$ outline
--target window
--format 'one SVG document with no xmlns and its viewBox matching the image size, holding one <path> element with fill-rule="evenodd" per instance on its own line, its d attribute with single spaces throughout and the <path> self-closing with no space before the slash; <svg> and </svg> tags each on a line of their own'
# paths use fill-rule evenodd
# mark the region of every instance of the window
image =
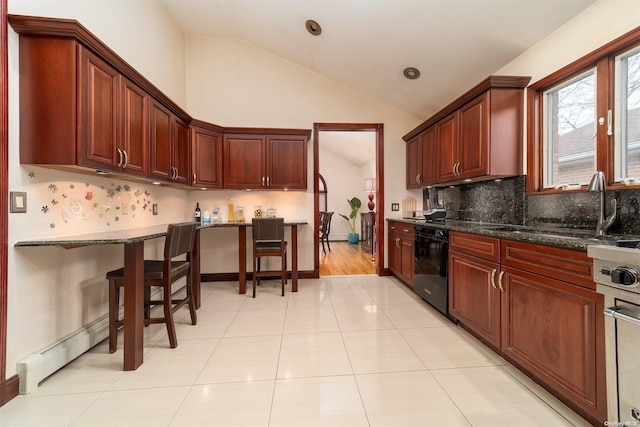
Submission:
<svg viewBox="0 0 640 427">
<path fill-rule="evenodd" d="M 527 192 L 551 192 L 563 189 L 585 189 L 595 171 L 603 171 L 609 185 L 640 185 L 640 27 L 628 33 L 532 85 L 528 89 Z"/>
<path fill-rule="evenodd" d="M 544 110 L 546 114 L 544 122 L 545 143 L 544 147 L 545 153 L 545 187 L 555 187 L 565 184 L 588 184 L 595 168 L 596 162 L 596 146 L 595 142 L 596 122 L 596 94 L 595 89 L 596 73 L 594 68 L 580 76 L 544 92 Z"/>
<path fill-rule="evenodd" d="M 640 179 L 640 47 L 615 58 L 616 93 L 615 97 L 616 101 L 615 134 L 615 176 L 617 181 L 632 178 Z"/>
</svg>

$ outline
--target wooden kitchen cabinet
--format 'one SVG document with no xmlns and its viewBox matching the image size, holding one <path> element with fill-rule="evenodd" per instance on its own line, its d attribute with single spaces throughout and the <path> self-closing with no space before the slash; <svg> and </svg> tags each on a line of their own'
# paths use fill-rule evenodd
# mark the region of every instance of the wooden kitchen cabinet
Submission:
<svg viewBox="0 0 640 427">
<path fill-rule="evenodd" d="M 406 152 L 407 156 L 407 171 L 406 184 L 407 188 L 421 188 L 426 186 L 435 184 L 437 182 L 436 165 L 436 131 L 435 127 L 430 127 L 415 137 L 411 140 L 407 142 Z"/>
<path fill-rule="evenodd" d="M 310 136 L 310 130 L 233 128 L 225 130 L 223 142 L 223 153 L 224 187 L 230 189 L 307 190 L 307 142 Z"/>
<path fill-rule="evenodd" d="M 190 163 L 191 165 L 190 149 L 189 128 L 187 124 L 158 102 L 153 99 L 151 103 L 150 136 L 150 177 L 156 179 L 172 183 L 190 185 Z"/>
<path fill-rule="evenodd" d="M 591 261 L 584 252 L 504 240 L 502 244 L 502 270 L 504 276 L 501 282 L 504 291 L 502 297 L 502 353 L 510 361 L 527 372 L 559 398 L 592 422 L 602 425 L 607 418 L 605 373 L 603 296 L 595 291 Z"/>
<path fill-rule="evenodd" d="M 409 287 L 413 288 L 415 253 L 415 237 L 414 226 L 403 222 L 389 221 L 388 240 L 388 265 L 393 274 Z"/>
<path fill-rule="evenodd" d="M 523 117 L 524 90 L 530 77 L 490 76 L 403 137 L 405 141 L 410 142 L 432 128 L 436 129 L 434 138 L 436 174 L 430 185 L 489 179 L 522 175 Z M 414 171 L 409 169 L 415 166 L 408 162 L 407 169 L 408 178 Z M 415 151 L 417 156 L 417 149 L 408 144 L 407 149 Z"/>
<path fill-rule="evenodd" d="M 467 329 L 491 346 L 503 356 L 568 405 L 592 422 L 601 424 L 606 418 L 606 390 L 604 374 L 604 336 L 603 297 L 596 293 L 592 278 L 591 262 L 584 252 L 455 232 L 451 232 L 449 259 L 450 312 Z"/>
<path fill-rule="evenodd" d="M 191 138 L 192 144 L 191 148 L 192 158 L 191 164 L 192 170 L 192 180 L 191 185 L 195 187 L 206 188 L 222 188 L 223 184 L 222 147 L 223 129 L 215 127 L 207 123 L 194 120 L 191 124 Z"/>
<path fill-rule="evenodd" d="M 496 348 L 500 348 L 501 332 L 501 319 L 500 315 L 501 295 L 496 283 L 500 272 L 500 240 L 494 238 L 451 232 L 449 238 L 449 312 L 467 327 Z"/>
<path fill-rule="evenodd" d="M 20 115 L 20 151 L 21 163 L 70 167 L 82 167 L 98 170 L 114 171 L 139 176 L 148 176 L 148 95 L 142 89 L 97 55 L 72 39 L 55 39 L 36 37 L 22 37 L 20 43 Z"/>
</svg>

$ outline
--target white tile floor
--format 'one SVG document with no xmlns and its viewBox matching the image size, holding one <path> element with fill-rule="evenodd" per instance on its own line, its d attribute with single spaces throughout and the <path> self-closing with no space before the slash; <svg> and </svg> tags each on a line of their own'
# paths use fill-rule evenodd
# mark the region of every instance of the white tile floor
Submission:
<svg viewBox="0 0 640 427">
<path fill-rule="evenodd" d="M 258 290 L 257 299 L 237 294 L 237 283 L 205 283 L 197 327 L 189 325 L 186 309 L 178 314 L 178 348 L 170 350 L 163 325 L 153 325 L 145 330 L 145 362 L 137 371 L 122 372 L 122 338 L 118 352 L 110 355 L 105 341 L 43 382 L 35 393 L 15 398 L 0 409 L 0 426 L 58 426 L 351 426 L 584 426 L 585 422 L 477 341 L 436 312 L 393 278 L 370 276 L 332 277 L 301 281 L 299 292 L 280 297 L 279 282 L 265 282 Z"/>
</svg>

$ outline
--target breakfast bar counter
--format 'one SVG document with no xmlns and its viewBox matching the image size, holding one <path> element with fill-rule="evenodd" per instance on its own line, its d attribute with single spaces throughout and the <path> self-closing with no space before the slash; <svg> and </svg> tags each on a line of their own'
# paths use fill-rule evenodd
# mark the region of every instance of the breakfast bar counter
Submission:
<svg viewBox="0 0 640 427">
<path fill-rule="evenodd" d="M 136 370 L 143 362 L 144 304 L 144 241 L 166 236 L 168 224 L 145 227 L 99 232 L 68 236 L 37 239 L 15 242 L 14 247 L 54 246 L 68 249 L 86 246 L 124 244 L 124 269 L 125 273 L 124 310 L 124 370 Z M 238 271 L 239 293 L 246 294 L 246 229 L 252 223 L 220 223 L 198 226 L 196 234 L 196 241 L 191 255 L 192 269 L 192 277 L 196 307 L 200 307 L 200 235 L 203 230 L 225 227 L 238 228 L 238 242 L 239 246 L 238 261 Z M 292 292 L 297 292 L 298 279 L 297 256 L 297 227 L 308 223 L 303 221 L 285 221 L 285 226 L 291 227 L 292 267 L 291 265 Z"/>
</svg>

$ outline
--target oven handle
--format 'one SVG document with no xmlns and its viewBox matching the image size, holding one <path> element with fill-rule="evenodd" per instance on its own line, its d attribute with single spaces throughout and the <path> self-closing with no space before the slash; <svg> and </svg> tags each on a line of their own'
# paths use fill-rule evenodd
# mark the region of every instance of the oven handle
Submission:
<svg viewBox="0 0 640 427">
<path fill-rule="evenodd" d="M 604 309 L 604 314 L 615 319 L 624 320 L 632 323 L 636 325 L 640 326 L 640 319 L 629 315 L 622 312 L 619 307 L 615 306 Z"/>
</svg>

